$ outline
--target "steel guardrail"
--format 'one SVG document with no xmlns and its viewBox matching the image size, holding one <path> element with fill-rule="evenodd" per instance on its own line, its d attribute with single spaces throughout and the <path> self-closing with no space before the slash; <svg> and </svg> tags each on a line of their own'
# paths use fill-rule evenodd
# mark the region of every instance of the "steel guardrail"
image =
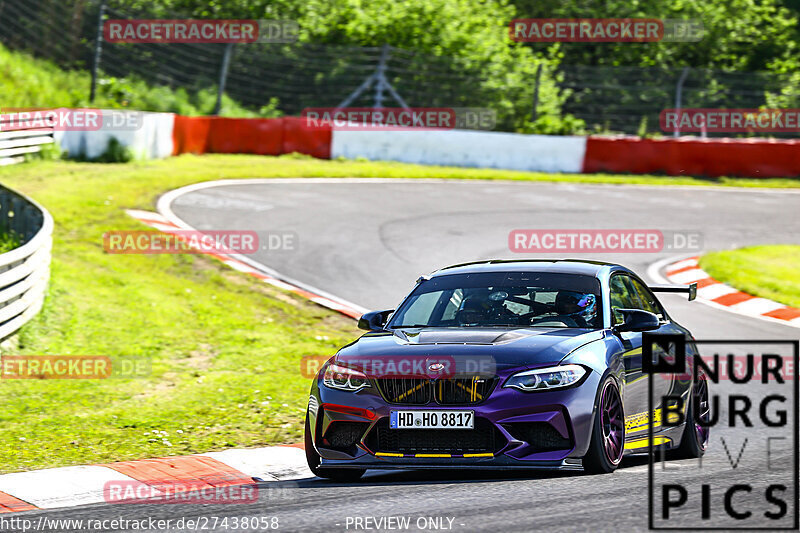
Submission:
<svg viewBox="0 0 800 533">
<path fill-rule="evenodd" d="M 10 114 L 0 114 L 0 166 L 10 165 L 23 162 L 28 154 L 39 153 L 44 145 L 53 144 L 55 140 L 54 127 L 40 124 L 37 120 L 26 118 L 24 114 L 14 113 Z"/>
<path fill-rule="evenodd" d="M 0 185 L 0 232 L 12 232 L 20 238 L 21 246 L 0 255 L 0 342 L 13 335 L 41 309 L 49 280 L 53 229 L 54 225 L 53 219 L 49 212 L 30 198 Z"/>
</svg>

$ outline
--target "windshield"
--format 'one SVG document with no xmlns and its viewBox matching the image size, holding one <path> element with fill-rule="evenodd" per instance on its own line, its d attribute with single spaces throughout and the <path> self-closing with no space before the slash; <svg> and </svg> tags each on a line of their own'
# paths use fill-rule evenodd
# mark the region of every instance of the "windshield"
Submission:
<svg viewBox="0 0 800 533">
<path fill-rule="evenodd" d="M 390 322 L 387 328 L 418 327 L 543 327 L 600 329 L 602 325 L 600 287 L 598 280 L 591 276 L 572 274 L 532 272 L 490 272 L 492 273 L 460 274 L 439 276 L 422 282 L 401 305 Z"/>
</svg>

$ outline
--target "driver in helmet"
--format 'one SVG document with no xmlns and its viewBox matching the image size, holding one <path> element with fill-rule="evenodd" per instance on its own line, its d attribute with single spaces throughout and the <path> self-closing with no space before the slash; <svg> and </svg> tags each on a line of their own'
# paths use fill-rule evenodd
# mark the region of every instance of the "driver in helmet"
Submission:
<svg viewBox="0 0 800 533">
<path fill-rule="evenodd" d="M 559 320 L 563 321 L 567 326 L 572 327 L 584 328 L 589 327 L 596 314 L 596 300 L 594 295 L 573 291 L 565 290 L 561 290 L 556 295 L 554 307 Z"/>
</svg>

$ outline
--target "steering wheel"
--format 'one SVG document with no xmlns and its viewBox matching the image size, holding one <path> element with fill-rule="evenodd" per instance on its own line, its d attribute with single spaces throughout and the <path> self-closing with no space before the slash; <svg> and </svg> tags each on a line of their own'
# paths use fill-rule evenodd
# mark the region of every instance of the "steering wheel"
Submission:
<svg viewBox="0 0 800 533">
<path fill-rule="evenodd" d="M 524 305 L 528 305 L 535 310 L 521 315 L 519 315 L 520 324 L 527 320 L 529 320 L 535 316 L 542 315 L 549 312 L 553 312 L 554 308 L 554 305 L 548 304 L 532 301 L 526 301 Z"/>
<path fill-rule="evenodd" d="M 457 312 L 455 316 L 455 320 L 460 326 L 464 326 L 470 324 L 480 324 L 485 322 L 485 318 L 482 312 L 472 309 L 462 309 Z"/>
</svg>

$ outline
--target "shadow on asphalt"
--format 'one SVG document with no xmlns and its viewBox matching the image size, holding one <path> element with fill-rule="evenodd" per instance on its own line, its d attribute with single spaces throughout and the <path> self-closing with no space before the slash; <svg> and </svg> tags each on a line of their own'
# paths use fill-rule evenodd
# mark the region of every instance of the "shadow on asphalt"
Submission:
<svg viewBox="0 0 800 533">
<path fill-rule="evenodd" d="M 511 480 L 541 480 L 584 477 L 596 475 L 577 470 L 560 471 L 556 470 L 471 470 L 467 469 L 457 470 L 409 470 L 369 470 L 360 480 L 352 482 L 336 482 L 318 477 L 290 482 L 296 488 L 326 488 L 336 486 L 363 486 L 367 487 L 408 484 L 444 484 L 467 483 L 503 482 Z M 627 469 L 648 464 L 648 458 L 645 454 L 640 456 L 626 457 L 619 468 L 620 473 Z M 602 476 L 610 474 L 596 474 Z"/>
</svg>

